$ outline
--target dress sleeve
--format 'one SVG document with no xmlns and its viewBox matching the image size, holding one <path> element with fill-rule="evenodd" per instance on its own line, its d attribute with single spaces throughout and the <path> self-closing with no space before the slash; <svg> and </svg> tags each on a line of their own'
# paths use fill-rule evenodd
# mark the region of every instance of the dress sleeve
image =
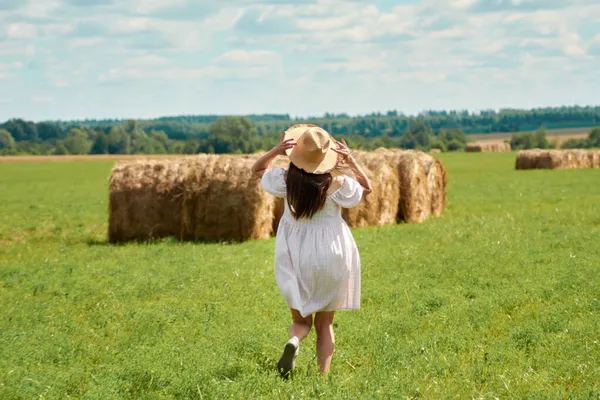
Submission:
<svg viewBox="0 0 600 400">
<path fill-rule="evenodd" d="M 284 178 L 285 170 L 282 168 L 271 168 L 266 171 L 261 178 L 261 182 L 264 190 L 270 194 L 276 197 L 283 198 L 287 196 L 286 183 Z"/>
<path fill-rule="evenodd" d="M 352 178 L 348 176 L 343 176 L 343 182 L 340 188 L 335 192 L 331 196 L 334 202 L 340 206 L 344 208 L 351 208 L 359 204 L 362 198 L 363 192 L 363 188 L 357 181 Z"/>
</svg>

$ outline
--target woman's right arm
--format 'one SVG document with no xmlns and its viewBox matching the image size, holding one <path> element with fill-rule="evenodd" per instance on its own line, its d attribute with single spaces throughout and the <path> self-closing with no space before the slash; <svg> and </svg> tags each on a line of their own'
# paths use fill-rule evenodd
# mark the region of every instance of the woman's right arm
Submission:
<svg viewBox="0 0 600 400">
<path fill-rule="evenodd" d="M 265 172 L 271 163 L 277 156 L 282 155 L 286 155 L 286 150 L 295 146 L 292 139 L 283 140 L 283 135 L 282 137 L 282 141 L 276 146 L 268 152 L 259 158 L 255 163 L 252 168 L 252 172 L 257 175 L 261 177 Z"/>
</svg>

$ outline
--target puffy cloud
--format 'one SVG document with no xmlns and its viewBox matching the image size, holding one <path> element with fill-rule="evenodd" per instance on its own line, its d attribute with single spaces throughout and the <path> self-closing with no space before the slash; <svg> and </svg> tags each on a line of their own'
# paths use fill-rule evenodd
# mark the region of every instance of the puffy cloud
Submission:
<svg viewBox="0 0 600 400">
<path fill-rule="evenodd" d="M 12 39 L 32 39 L 36 38 L 37 34 L 37 28 L 34 24 L 18 23 L 9 24 L 6 28 L 6 34 L 7 38 Z"/>
</svg>

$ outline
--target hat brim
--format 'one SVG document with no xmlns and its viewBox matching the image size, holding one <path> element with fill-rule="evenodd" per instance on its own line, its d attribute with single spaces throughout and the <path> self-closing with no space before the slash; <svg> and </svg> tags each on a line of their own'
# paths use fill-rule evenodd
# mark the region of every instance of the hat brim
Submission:
<svg viewBox="0 0 600 400">
<path fill-rule="evenodd" d="M 338 162 L 338 153 L 333 150 L 336 145 L 335 139 L 328 133 L 330 139 L 329 146 L 322 161 L 319 163 L 311 163 L 300 157 L 295 156 L 294 151 L 295 148 L 286 149 L 286 153 L 293 164 L 306 172 L 316 174 L 321 174 L 328 173 L 335 169 Z M 292 139 L 296 142 L 305 133 L 308 128 L 315 127 L 321 128 L 312 124 L 311 124 L 299 124 L 289 128 L 284 134 L 283 140 Z"/>
</svg>

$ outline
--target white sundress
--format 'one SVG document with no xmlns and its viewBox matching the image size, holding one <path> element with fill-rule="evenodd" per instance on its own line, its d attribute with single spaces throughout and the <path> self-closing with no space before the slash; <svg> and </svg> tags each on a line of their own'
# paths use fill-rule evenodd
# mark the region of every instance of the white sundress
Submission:
<svg viewBox="0 0 600 400">
<path fill-rule="evenodd" d="M 298 310 L 303 317 L 319 311 L 351 310 L 360 308 L 361 281 L 360 276 L 360 258 L 356 244 L 349 228 L 341 215 L 341 208 L 352 208 L 362 200 L 363 188 L 357 181 L 347 176 L 343 176 L 343 182 L 340 188 L 328 196 L 324 208 L 318 212 L 310 219 L 296 220 L 292 215 L 285 201 L 285 209 L 277 230 L 276 240 L 274 272 L 278 287 L 289 307 Z M 281 168 L 273 168 L 266 171 L 262 178 L 262 184 L 265 191 L 279 198 L 286 198 L 285 170 Z"/>
</svg>

